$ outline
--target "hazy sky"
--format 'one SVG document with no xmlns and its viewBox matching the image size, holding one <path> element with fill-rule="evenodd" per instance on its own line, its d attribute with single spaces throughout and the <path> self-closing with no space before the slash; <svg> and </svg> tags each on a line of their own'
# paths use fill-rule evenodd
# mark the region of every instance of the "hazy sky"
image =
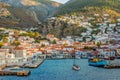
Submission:
<svg viewBox="0 0 120 80">
<path fill-rule="evenodd" d="M 64 3 L 70 0 L 53 0 L 51 1 L 61 2 L 59 3 Z"/>
</svg>

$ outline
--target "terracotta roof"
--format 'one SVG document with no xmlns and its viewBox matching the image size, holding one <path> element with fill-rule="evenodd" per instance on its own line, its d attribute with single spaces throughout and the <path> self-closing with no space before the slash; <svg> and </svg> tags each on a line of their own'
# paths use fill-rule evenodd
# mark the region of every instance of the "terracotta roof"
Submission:
<svg viewBox="0 0 120 80">
<path fill-rule="evenodd" d="M 23 47 L 15 47 L 14 50 L 25 50 L 25 48 Z"/>
</svg>

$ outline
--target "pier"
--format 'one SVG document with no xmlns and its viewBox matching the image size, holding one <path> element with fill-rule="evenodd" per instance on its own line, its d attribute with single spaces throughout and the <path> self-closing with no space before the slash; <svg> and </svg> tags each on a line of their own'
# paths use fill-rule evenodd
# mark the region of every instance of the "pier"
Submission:
<svg viewBox="0 0 120 80">
<path fill-rule="evenodd" d="M 45 61 L 43 60 L 45 59 L 40 59 L 42 60 L 34 61 L 35 62 L 22 63 L 11 64 L 7 64 L 7 67 L 15 67 L 16 66 L 22 68 L 36 68 Z"/>
<path fill-rule="evenodd" d="M 30 72 L 29 70 L 20 71 L 16 72 L 12 71 L 6 71 L 2 70 L 1 72 L 0 70 L 0 76 L 27 76 L 31 73 Z"/>
<path fill-rule="evenodd" d="M 110 64 L 112 65 L 107 65 L 103 67 L 107 69 L 119 68 L 120 68 L 120 65 L 116 64 Z"/>
<path fill-rule="evenodd" d="M 19 70 L 17 71 L 13 69 L 12 71 L 12 69 L 10 70 L 6 68 L 12 67 L 10 68 L 14 67 L 27 68 L 36 68 L 41 64 L 43 63 L 44 59 L 40 60 L 27 63 L 22 63 L 24 64 L 20 63 L 13 64 L 1 65 L 0 68 L 0 76 L 27 76 L 31 73 L 30 72 L 29 70 L 21 70 L 17 69 Z"/>
<path fill-rule="evenodd" d="M 115 59 L 117 60 L 109 61 L 109 63 L 105 66 L 103 67 L 107 69 L 120 68 L 120 63 L 119 59 Z"/>
<path fill-rule="evenodd" d="M 28 64 L 26 64 L 22 66 L 19 67 L 26 68 L 36 68 L 45 61 L 43 60 L 38 60 L 38 61 Z"/>
<path fill-rule="evenodd" d="M 29 70 L 19 70 L 18 68 L 18 71 L 12 70 L 5 68 L 8 66 L 4 65 L 1 65 L 0 68 L 0 76 L 27 76 L 31 73 L 30 72 Z"/>
</svg>

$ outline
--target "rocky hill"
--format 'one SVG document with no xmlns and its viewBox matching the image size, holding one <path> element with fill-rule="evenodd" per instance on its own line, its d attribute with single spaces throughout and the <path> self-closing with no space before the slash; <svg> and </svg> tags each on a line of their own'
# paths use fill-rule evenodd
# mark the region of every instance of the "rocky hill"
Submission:
<svg viewBox="0 0 120 80">
<path fill-rule="evenodd" d="M 52 33 L 56 35 L 58 37 L 69 35 L 72 35 L 81 36 L 82 33 L 88 33 L 86 32 L 90 30 L 89 29 L 92 31 L 94 31 L 90 33 L 99 33 L 100 30 L 99 29 L 100 25 L 105 24 L 108 26 L 104 26 L 106 27 L 110 27 L 108 25 L 111 24 L 117 24 L 117 19 L 120 18 L 120 7 L 119 9 L 120 4 L 120 0 L 71 0 L 69 1 L 65 4 L 59 7 L 59 8 L 56 12 L 54 19 L 52 18 L 49 20 L 48 20 L 46 24 L 49 25 L 46 27 L 46 31 L 47 29 L 48 33 Z M 94 28 L 97 30 L 91 30 L 92 29 Z M 91 32 L 88 32 L 89 33 Z"/>
<path fill-rule="evenodd" d="M 38 31 L 42 34 L 46 35 L 49 33 L 53 34 L 57 37 L 61 38 L 67 36 L 73 35 L 77 36 L 81 36 L 87 33 L 89 36 L 98 34 L 102 31 L 100 29 L 105 28 L 104 31 L 110 24 L 117 25 L 115 24 L 119 24 L 120 14 L 120 10 L 119 8 L 120 4 L 120 0 L 71 0 L 67 2 L 68 3 L 62 5 L 56 2 L 54 2 L 50 0 L 0 0 L 0 1 L 4 3 L 5 6 L 1 6 L 1 9 L 5 9 L 1 12 L 0 22 L 0 26 L 15 27 L 19 28 L 24 27 L 28 28 L 31 27 L 37 27 L 37 31 Z M 50 16 L 54 14 L 54 17 Z M 103 26 L 105 26 L 101 28 L 101 25 Z M 4 16 L 3 13 L 6 13 Z M 115 26 L 113 27 L 115 30 Z"/>
<path fill-rule="evenodd" d="M 37 25 L 39 22 L 40 24 L 42 20 L 43 22 L 47 17 L 51 16 L 52 12 L 60 6 L 60 3 L 55 2 L 50 0 L 0 0 L 1 4 L 2 7 L 0 9 L 1 10 L 5 9 L 4 10 L 4 13 L 2 12 L 0 15 L 2 16 L 2 20 L 1 18 L 0 23 L 1 23 L 0 26 L 7 27 L 5 26 L 10 27 L 33 27 Z M 7 18 L 6 16 L 4 16 L 4 20 L 3 18 L 3 14 L 8 14 Z M 2 6 L 3 5 L 6 4 L 10 6 Z M 4 24 L 4 22 L 7 22 L 7 24 Z M 14 23 L 16 24 L 11 24 Z"/>
</svg>

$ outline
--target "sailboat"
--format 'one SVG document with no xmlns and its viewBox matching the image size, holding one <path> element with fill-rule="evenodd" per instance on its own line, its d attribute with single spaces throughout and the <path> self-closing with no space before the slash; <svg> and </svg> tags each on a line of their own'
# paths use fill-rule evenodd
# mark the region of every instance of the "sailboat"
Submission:
<svg viewBox="0 0 120 80">
<path fill-rule="evenodd" d="M 80 66 L 75 63 L 75 53 L 74 55 L 74 61 L 72 69 L 78 71 L 80 70 Z"/>
</svg>

